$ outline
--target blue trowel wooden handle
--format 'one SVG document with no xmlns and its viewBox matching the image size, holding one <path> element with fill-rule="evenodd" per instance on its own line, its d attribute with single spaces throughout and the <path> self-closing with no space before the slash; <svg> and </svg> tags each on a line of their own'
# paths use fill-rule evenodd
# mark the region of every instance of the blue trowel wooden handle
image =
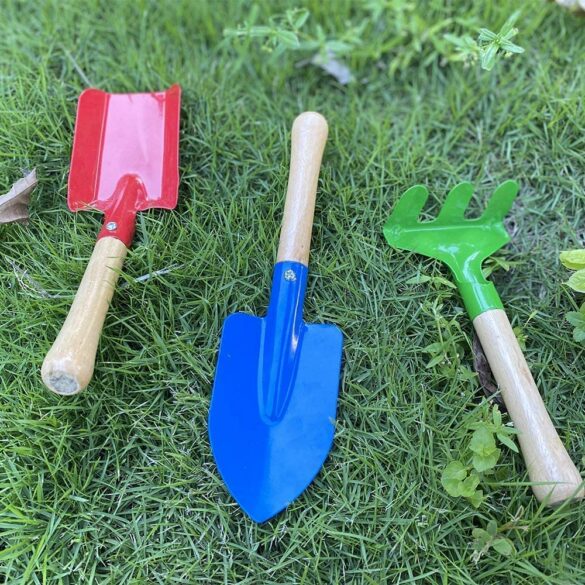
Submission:
<svg viewBox="0 0 585 585">
<path fill-rule="evenodd" d="M 295 119 L 292 129 L 290 170 L 287 193 L 277 258 L 277 262 L 289 261 L 298 262 L 308 266 L 309 254 L 317 185 L 322 157 L 328 133 L 328 126 L 326 120 L 321 114 L 314 112 L 304 112 Z"/>
</svg>

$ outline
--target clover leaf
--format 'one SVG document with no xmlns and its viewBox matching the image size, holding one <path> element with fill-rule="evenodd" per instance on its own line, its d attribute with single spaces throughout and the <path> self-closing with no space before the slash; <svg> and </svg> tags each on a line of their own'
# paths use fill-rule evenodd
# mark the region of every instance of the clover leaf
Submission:
<svg viewBox="0 0 585 585">
<path fill-rule="evenodd" d="M 585 269 L 585 249 L 580 250 L 570 250 L 561 252 L 559 258 L 562 264 L 567 268 L 571 270 L 578 270 Z"/>
</svg>

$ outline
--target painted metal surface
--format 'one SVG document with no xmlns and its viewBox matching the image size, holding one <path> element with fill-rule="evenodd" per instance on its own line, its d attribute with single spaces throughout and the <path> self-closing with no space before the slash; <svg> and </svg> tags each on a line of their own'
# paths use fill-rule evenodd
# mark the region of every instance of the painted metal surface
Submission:
<svg viewBox="0 0 585 585">
<path fill-rule="evenodd" d="M 242 313 L 230 315 L 224 322 L 209 417 L 209 433 L 212 449 L 219 471 L 231 494 L 248 515 L 257 522 L 265 521 L 275 515 L 301 494 L 318 473 L 332 445 L 341 366 L 342 336 L 340 329 L 332 325 L 308 325 L 301 320 L 308 270 L 306 266 L 298 262 L 283 261 L 275 265 L 270 302 L 266 317 L 260 318 Z"/>
<path fill-rule="evenodd" d="M 171 209 L 177 205 L 179 179 L 178 172 L 179 123 L 181 90 L 177 84 L 165 91 L 148 93 L 112 94 L 95 89 L 85 90 L 79 97 L 68 189 L 68 206 L 73 211 L 92 209 L 105 212 L 104 226 L 98 237 L 116 237 L 129 246 L 133 237 L 136 213 L 152 207 Z"/>
<path fill-rule="evenodd" d="M 407 190 L 399 200 L 384 227 L 385 238 L 392 247 L 407 250 L 441 260 L 449 266 L 461 293 L 467 310 L 472 319 L 483 312 L 496 308 L 502 308 L 502 304 L 493 284 L 485 279 L 482 273 L 482 264 L 484 260 L 508 242 L 510 238 L 503 224 L 503 219 L 510 209 L 519 189 L 516 181 L 506 181 L 497 188 L 490 199 L 484 212 L 480 217 L 468 219 L 465 214 L 473 194 L 473 184 L 466 182 L 460 183 L 450 191 L 438 216 L 431 221 L 420 221 L 419 217 L 428 197 L 428 190 L 420 184 Z"/>
</svg>

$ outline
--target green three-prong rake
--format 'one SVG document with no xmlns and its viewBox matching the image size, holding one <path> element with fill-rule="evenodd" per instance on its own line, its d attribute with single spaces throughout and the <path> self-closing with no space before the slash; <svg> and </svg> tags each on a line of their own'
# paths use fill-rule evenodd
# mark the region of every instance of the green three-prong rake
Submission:
<svg viewBox="0 0 585 585">
<path fill-rule="evenodd" d="M 479 218 L 467 219 L 465 213 L 473 193 L 473 184 L 466 182 L 460 183 L 449 193 L 437 218 L 430 221 L 419 221 L 419 216 L 429 194 L 425 186 L 417 185 L 407 190 L 397 203 L 393 212 L 384 227 L 384 235 L 391 246 L 421 254 L 445 262 L 452 271 L 471 318 L 490 308 L 503 308 L 494 286 L 483 277 L 481 266 L 484 260 L 508 242 L 510 238 L 503 224 L 503 219 L 509 211 L 518 192 L 518 184 L 514 181 L 507 181 L 496 189 L 483 214 Z"/>
<path fill-rule="evenodd" d="M 473 186 L 469 183 L 462 183 L 451 189 L 437 218 L 420 222 L 419 217 L 428 197 L 428 190 L 421 184 L 408 189 L 399 200 L 384 227 L 385 238 L 392 247 L 417 253 L 446 262 L 451 270 L 500 389 L 506 406 L 519 433 L 519 440 L 535 496 L 553 506 L 571 498 L 579 499 L 585 495 L 581 478 L 554 428 L 519 346 L 494 285 L 486 280 L 482 273 L 482 262 L 510 240 L 502 220 L 509 211 L 518 192 L 518 184 L 513 181 L 506 181 L 498 187 L 490 199 L 484 212 L 477 218 L 466 218 L 465 214 L 473 193 Z"/>
</svg>

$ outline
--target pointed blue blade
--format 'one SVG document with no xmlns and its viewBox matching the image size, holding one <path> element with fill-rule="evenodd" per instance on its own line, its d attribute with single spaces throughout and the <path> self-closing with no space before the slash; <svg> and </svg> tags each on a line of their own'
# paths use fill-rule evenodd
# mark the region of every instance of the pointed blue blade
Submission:
<svg viewBox="0 0 585 585">
<path fill-rule="evenodd" d="M 226 319 L 223 330 L 209 416 L 209 433 L 212 450 L 220 473 L 231 494 L 250 517 L 257 522 L 265 521 L 276 514 L 302 493 L 318 473 L 332 445 L 341 365 L 342 332 L 334 325 L 307 325 L 302 320 L 302 308 L 308 268 L 298 262 L 281 262 L 276 265 L 268 315 L 264 319 L 237 312 Z"/>
</svg>

